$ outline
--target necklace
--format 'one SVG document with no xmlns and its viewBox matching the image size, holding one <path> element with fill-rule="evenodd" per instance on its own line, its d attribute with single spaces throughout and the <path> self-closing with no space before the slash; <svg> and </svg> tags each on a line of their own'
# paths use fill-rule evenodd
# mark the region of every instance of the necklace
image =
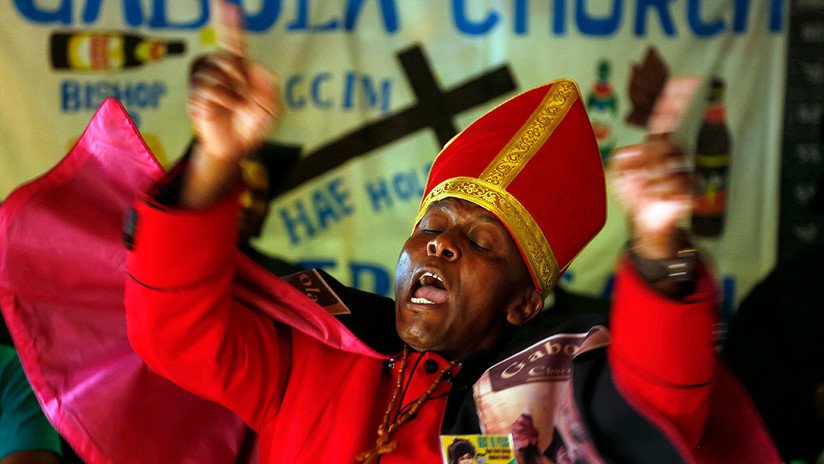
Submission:
<svg viewBox="0 0 824 464">
<path fill-rule="evenodd" d="M 398 445 L 396 441 L 390 441 L 391 434 L 403 424 L 415 417 L 421 407 L 431 396 L 444 377 L 457 364 L 454 360 L 447 364 L 437 375 L 425 393 L 416 400 L 408 411 L 400 415 L 390 422 L 390 418 L 396 406 L 402 385 L 409 354 L 409 347 L 404 345 L 399 367 L 396 385 L 382 422 L 377 429 L 377 438 L 375 446 L 371 449 L 358 454 L 357 461 L 367 464 L 375 464 L 380 456 L 394 451 Z"/>
</svg>

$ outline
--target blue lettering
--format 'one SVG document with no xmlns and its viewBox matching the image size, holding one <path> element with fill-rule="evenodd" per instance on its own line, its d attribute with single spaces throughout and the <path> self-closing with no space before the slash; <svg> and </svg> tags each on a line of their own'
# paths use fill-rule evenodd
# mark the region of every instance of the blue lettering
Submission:
<svg viewBox="0 0 824 464">
<path fill-rule="evenodd" d="M 566 31 L 566 20 L 567 16 L 566 9 L 566 0 L 555 0 L 554 3 L 554 7 L 552 23 L 552 29 L 555 34 L 560 35 L 564 34 Z"/>
<path fill-rule="evenodd" d="M 634 6 L 634 35 L 646 36 L 656 13 L 662 32 L 668 36 L 676 36 L 671 5 L 686 5 L 685 18 L 690 31 L 699 37 L 717 36 L 727 31 L 737 34 L 747 33 L 753 0 L 732 0 L 725 5 L 732 10 L 731 17 L 723 14 L 719 7 L 711 7 L 717 17 L 702 19 L 702 8 L 713 3 L 706 0 L 690 0 L 676 2 L 672 0 L 602 1 L 575 0 L 575 25 L 585 35 L 602 36 L 614 35 L 621 27 L 626 5 L 631 2 Z M 72 24 L 75 20 L 73 11 L 75 5 L 80 5 L 78 23 L 93 24 L 100 20 L 103 5 L 122 5 L 122 16 L 125 26 L 191 30 L 199 29 L 208 23 L 210 15 L 209 0 L 190 1 L 196 8 L 180 9 L 170 0 L 126 0 L 107 2 L 100 0 L 13 0 L 13 4 L 22 17 L 34 23 L 47 24 Z M 336 30 L 355 31 L 364 12 L 370 9 L 368 0 L 347 0 L 338 16 L 324 19 L 311 17 L 313 12 L 324 11 L 314 8 L 310 0 L 294 0 L 294 15 L 285 27 L 288 31 L 323 32 Z M 475 36 L 491 33 L 505 21 L 505 12 L 484 2 L 471 2 L 467 0 L 451 0 L 452 18 L 457 29 L 466 35 Z M 273 28 L 281 17 L 284 6 L 283 0 L 259 0 L 253 1 L 231 0 L 242 7 L 247 31 L 263 32 Z M 393 34 L 400 30 L 400 18 L 396 0 L 373 0 L 372 5 L 386 32 Z M 559 35 L 567 34 L 569 0 L 549 0 L 550 34 Z M 512 30 L 515 35 L 526 35 L 529 30 L 531 0 L 515 0 L 508 3 L 512 9 Z M 770 32 L 782 32 L 785 21 L 786 0 L 761 0 L 768 3 L 766 14 L 759 14 L 757 18 L 765 18 Z M 590 13 L 592 5 L 605 5 L 610 9 L 596 15 Z M 345 101 L 344 107 L 351 109 L 353 100 Z M 244 7 L 244 3 L 256 5 L 254 10 Z"/>
<path fill-rule="evenodd" d="M 303 79 L 301 75 L 294 75 L 289 78 L 285 86 L 285 96 L 287 104 L 292 108 L 298 109 L 304 107 L 306 103 L 306 98 L 302 94 L 298 96 L 295 90 L 295 86 L 299 85 Z"/>
<path fill-rule="evenodd" d="M 528 22 L 528 0 L 516 0 L 514 7 L 515 18 L 514 21 L 514 32 L 518 35 L 523 35 L 527 32 Z"/>
<path fill-rule="evenodd" d="M 393 83 L 390 78 L 379 78 L 368 76 L 360 76 L 354 71 L 346 71 L 342 77 L 342 83 L 337 75 L 327 72 L 323 72 L 311 77 L 299 75 L 294 75 L 285 80 L 284 93 L 284 100 L 291 109 L 303 109 L 309 104 L 321 109 L 328 110 L 339 104 L 340 108 L 347 110 L 354 108 L 360 101 L 360 106 L 379 110 L 384 113 L 390 111 Z M 337 91 L 341 92 L 340 99 L 334 98 Z M 335 87 L 341 83 L 340 91 Z M 308 89 L 305 81 L 309 82 Z"/>
<path fill-rule="evenodd" d="M 366 183 L 367 194 L 370 200 L 372 208 L 375 212 L 380 211 L 382 202 L 388 207 L 392 207 L 392 201 L 386 181 L 383 179 L 379 179 L 378 181 Z"/>
<path fill-rule="evenodd" d="M 783 28 L 783 13 L 784 11 L 783 0 L 771 0 L 770 4 L 769 25 L 769 30 L 772 32 L 780 32 Z"/>
<path fill-rule="evenodd" d="M 687 19 L 691 29 L 699 36 L 714 36 L 725 30 L 726 24 L 723 19 L 719 18 L 709 23 L 704 23 L 701 18 L 700 12 L 701 0 L 689 0 L 688 5 Z"/>
<path fill-rule="evenodd" d="M 354 84 L 356 81 L 356 76 L 354 72 L 347 72 L 344 79 L 343 101 L 342 106 L 345 109 L 351 109 L 353 106 L 354 97 L 354 93 L 355 89 Z"/>
<path fill-rule="evenodd" d="M 745 32 L 747 27 L 747 23 L 749 7 L 749 0 L 734 0 L 733 19 L 733 30 L 738 33 Z"/>
<path fill-rule="evenodd" d="M 152 0 L 151 5 L 152 14 L 147 23 L 141 0 L 123 0 L 123 17 L 126 25 L 130 27 L 138 27 L 146 24 L 150 27 L 158 28 L 197 29 L 207 23 L 209 17 L 207 4 L 207 0 L 200 0 L 199 15 L 190 22 L 180 23 L 173 23 L 168 20 L 166 13 L 168 9 L 168 0 Z M 15 0 L 15 6 L 22 15 L 33 22 L 42 23 L 58 23 L 69 24 L 73 23 L 72 6 L 73 2 L 69 0 L 63 0 L 53 9 L 49 10 L 35 5 L 35 0 Z M 83 5 L 80 17 L 83 24 L 92 24 L 99 21 L 103 0 L 87 0 Z"/>
<path fill-rule="evenodd" d="M 398 172 L 392 175 L 391 179 L 382 178 L 366 183 L 365 188 L 371 204 L 373 211 L 378 212 L 385 208 L 392 208 L 395 197 L 399 201 L 417 200 L 421 198 L 424 192 L 424 185 L 428 172 L 431 167 L 431 163 L 427 163 L 420 170 L 414 169 L 404 172 Z"/>
<path fill-rule="evenodd" d="M 61 107 L 63 112 L 73 112 L 78 110 L 80 106 L 80 93 L 79 84 L 75 81 L 63 81 L 61 85 Z"/>
<path fill-rule="evenodd" d="M 166 93 L 166 84 L 160 81 L 150 82 L 126 82 L 122 83 L 115 81 L 81 82 L 69 79 L 61 82 L 61 108 L 63 112 L 73 112 L 81 110 L 95 110 L 107 97 L 115 97 L 131 112 L 137 109 L 158 108 L 160 100 Z"/>
<path fill-rule="evenodd" d="M 296 5 L 296 16 L 292 22 L 287 25 L 288 30 L 307 30 L 322 31 L 338 29 L 339 27 L 338 19 L 332 19 L 325 23 L 317 24 L 310 24 L 309 19 L 309 0 L 297 0 Z"/>
<path fill-rule="evenodd" d="M 287 230 L 292 244 L 296 244 L 300 242 L 300 238 L 297 231 L 299 226 L 302 226 L 305 230 L 307 237 L 313 237 L 316 232 L 307 214 L 303 204 L 300 200 L 295 202 L 294 207 L 296 211 L 296 216 L 292 217 L 286 208 L 280 208 L 278 212 Z"/>
<path fill-rule="evenodd" d="M 647 13 L 649 8 L 655 8 L 658 13 L 664 33 L 669 36 L 674 36 L 675 32 L 672 18 L 667 5 L 673 0 L 638 0 L 635 25 L 635 34 L 638 36 L 645 36 L 647 33 Z"/>
<path fill-rule="evenodd" d="M 321 87 L 323 83 L 331 78 L 331 74 L 327 73 L 321 73 L 313 79 L 311 89 L 312 100 L 318 107 L 323 108 L 327 108 L 331 107 L 333 102 L 330 100 L 323 100 L 321 93 Z"/>
<path fill-rule="evenodd" d="M 35 0 L 13 0 L 17 9 L 24 17 L 33 22 L 42 23 L 52 23 L 56 22 L 66 24 L 70 24 L 72 21 L 71 1 L 62 0 L 55 8 L 51 10 L 39 8 L 35 5 Z"/>
<path fill-rule="evenodd" d="M 492 29 L 498 22 L 500 18 L 498 13 L 493 11 L 488 14 L 485 19 L 479 22 L 471 22 L 467 17 L 466 10 L 467 0 L 452 0 L 453 18 L 458 29 L 463 32 L 469 35 L 483 35 Z"/>
<path fill-rule="evenodd" d="M 373 87 L 373 81 L 367 76 L 363 76 L 362 80 L 364 92 L 368 106 L 374 108 L 380 103 L 381 112 L 387 112 L 389 108 L 389 104 L 391 89 L 391 79 L 383 79 L 380 83 L 380 91 Z"/>
<path fill-rule="evenodd" d="M 259 32 L 266 31 L 274 25 L 280 15 L 281 9 L 281 0 L 266 0 L 261 2 L 261 7 L 257 14 L 251 14 L 247 11 L 245 11 L 245 26 L 248 31 L 255 32 Z"/>
<path fill-rule="evenodd" d="M 352 286 L 362 290 L 369 291 L 381 295 L 388 296 L 391 286 L 390 274 L 382 267 L 378 265 L 360 262 L 351 262 L 350 267 L 352 275 Z M 367 286 L 367 280 L 371 280 L 372 286 Z"/>
<path fill-rule="evenodd" d="M 205 25 L 208 21 L 209 17 L 208 0 L 200 0 L 200 4 L 199 9 L 200 15 L 189 22 L 183 23 L 170 23 L 166 15 L 167 7 L 167 0 L 153 0 L 153 14 L 149 21 L 149 26 L 155 28 L 197 29 Z M 178 8 L 178 11 L 190 11 L 190 8 L 182 9 Z M 134 27 L 139 24 L 131 24 L 127 17 L 127 22 Z"/>
<path fill-rule="evenodd" d="M 398 31 L 399 25 L 397 8 L 394 0 L 379 0 L 380 10 L 385 30 L 390 33 L 394 33 Z M 354 30 L 364 0 L 350 0 L 347 5 L 344 22 L 344 28 L 349 31 Z"/>
<path fill-rule="evenodd" d="M 307 28 L 308 20 L 308 11 L 307 0 L 298 0 L 296 7 L 296 16 L 292 22 L 288 26 L 290 30 L 304 30 Z"/>
<path fill-rule="evenodd" d="M 339 177 L 334 179 L 328 184 L 327 189 L 332 198 L 337 202 L 337 206 L 345 216 L 351 215 L 353 213 L 354 209 L 352 205 L 347 203 L 350 197 L 350 192 L 347 190 L 340 191 L 343 179 Z"/>
<path fill-rule="evenodd" d="M 338 221 L 340 218 L 332 203 L 330 203 L 327 196 L 321 191 L 316 191 L 312 193 L 312 206 L 315 211 L 320 228 L 325 229 L 328 227 L 330 221 Z"/>
<path fill-rule="evenodd" d="M 604 18 L 595 18 L 587 14 L 586 7 L 586 0 L 577 0 L 576 13 L 576 22 L 580 31 L 585 34 L 597 36 L 613 35 L 620 25 L 621 14 L 623 10 L 623 0 L 614 0 L 612 13 Z"/>
</svg>

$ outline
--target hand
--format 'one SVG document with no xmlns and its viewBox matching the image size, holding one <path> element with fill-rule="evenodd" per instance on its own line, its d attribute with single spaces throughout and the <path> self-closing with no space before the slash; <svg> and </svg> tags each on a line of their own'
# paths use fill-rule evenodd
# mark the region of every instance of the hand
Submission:
<svg viewBox="0 0 824 464">
<path fill-rule="evenodd" d="M 678 224 L 691 210 L 692 202 L 689 174 L 685 168 L 682 152 L 666 138 L 657 137 L 641 144 L 619 149 L 611 159 L 608 169 L 616 196 L 630 219 L 635 252 L 645 259 L 664 259 L 673 258 L 682 244 Z"/>
<path fill-rule="evenodd" d="M 189 167 L 185 174 L 180 197 L 181 206 L 197 209 L 208 207 L 227 193 L 239 180 L 239 162 L 254 153 L 264 141 L 267 132 L 279 121 L 281 110 L 274 74 L 259 64 L 247 60 L 243 36 L 242 12 L 239 6 L 222 0 L 215 0 L 212 5 L 217 17 L 219 51 L 197 61 L 192 67 L 188 106 L 189 117 L 197 135 L 198 142 L 193 149 Z"/>
<path fill-rule="evenodd" d="M 267 132 L 279 119 L 281 111 L 274 74 L 259 64 L 247 60 L 244 40 L 243 15 L 238 5 L 221 1 L 213 2 L 214 10 L 218 16 L 218 36 L 219 51 L 200 60 L 194 65 L 191 73 L 188 106 L 189 116 L 202 149 L 207 155 L 223 161 L 236 162 L 252 153 L 262 144 Z"/>
</svg>

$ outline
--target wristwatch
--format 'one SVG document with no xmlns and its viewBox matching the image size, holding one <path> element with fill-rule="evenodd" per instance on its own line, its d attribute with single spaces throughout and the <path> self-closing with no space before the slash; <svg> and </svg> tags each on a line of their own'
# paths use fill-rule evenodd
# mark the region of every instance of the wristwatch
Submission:
<svg viewBox="0 0 824 464">
<path fill-rule="evenodd" d="M 697 254 L 696 249 L 690 246 L 685 247 L 676 252 L 676 258 L 662 259 L 648 259 L 641 257 L 633 250 L 632 246 L 628 246 L 628 251 L 633 265 L 635 269 L 648 283 L 652 284 L 665 281 L 678 282 L 691 282 L 695 280 L 696 276 L 696 266 Z"/>
</svg>

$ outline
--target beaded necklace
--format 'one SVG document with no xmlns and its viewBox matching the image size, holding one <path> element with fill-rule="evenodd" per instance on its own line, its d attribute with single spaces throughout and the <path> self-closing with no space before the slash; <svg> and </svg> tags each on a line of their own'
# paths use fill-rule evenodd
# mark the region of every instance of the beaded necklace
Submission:
<svg viewBox="0 0 824 464">
<path fill-rule="evenodd" d="M 377 462 L 381 455 L 393 452 L 399 444 L 395 441 L 390 441 L 391 434 L 403 424 L 414 418 L 422 406 L 431 396 L 444 377 L 456 364 L 455 359 L 447 364 L 437 375 L 425 393 L 416 400 L 408 411 L 400 415 L 390 422 L 390 418 L 395 407 L 400 393 L 409 353 L 409 347 L 404 345 L 397 378 L 395 389 L 384 415 L 382 423 L 378 426 L 376 444 L 372 449 L 362 452 L 356 457 L 357 461 L 367 464 L 373 464 Z"/>
</svg>

